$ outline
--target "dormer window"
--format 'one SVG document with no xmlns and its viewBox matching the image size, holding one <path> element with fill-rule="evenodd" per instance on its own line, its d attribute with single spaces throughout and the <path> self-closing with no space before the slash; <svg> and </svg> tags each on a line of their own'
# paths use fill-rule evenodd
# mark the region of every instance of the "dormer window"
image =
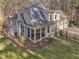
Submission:
<svg viewBox="0 0 79 59">
<path fill-rule="evenodd" d="M 52 15 L 50 15 L 50 20 L 52 20 Z"/>
<path fill-rule="evenodd" d="M 53 20 L 56 21 L 57 19 L 57 13 L 53 13 Z"/>
<path fill-rule="evenodd" d="M 56 21 L 56 15 L 58 14 L 54 13 L 54 18 Z"/>
<path fill-rule="evenodd" d="M 52 19 L 52 15 L 50 13 L 49 15 L 49 21 L 53 20 Z"/>
</svg>

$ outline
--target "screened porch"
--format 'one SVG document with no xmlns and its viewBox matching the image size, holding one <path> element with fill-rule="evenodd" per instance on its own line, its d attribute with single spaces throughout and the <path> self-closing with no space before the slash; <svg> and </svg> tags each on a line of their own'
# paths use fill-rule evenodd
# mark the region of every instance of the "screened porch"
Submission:
<svg viewBox="0 0 79 59">
<path fill-rule="evenodd" d="M 46 27 L 37 28 L 27 27 L 27 31 L 26 35 L 27 33 L 26 37 L 30 40 L 35 43 L 42 40 L 42 39 L 46 38 L 46 33 L 51 33 L 52 29 L 51 30 L 50 26 Z M 26 30 L 26 29 L 25 28 L 25 30 Z"/>
<path fill-rule="evenodd" d="M 44 37 L 45 39 L 45 34 L 46 30 L 45 27 L 41 28 L 35 29 L 28 27 L 27 28 L 27 36 L 26 37 L 30 40 L 35 43 L 42 40 Z"/>
</svg>

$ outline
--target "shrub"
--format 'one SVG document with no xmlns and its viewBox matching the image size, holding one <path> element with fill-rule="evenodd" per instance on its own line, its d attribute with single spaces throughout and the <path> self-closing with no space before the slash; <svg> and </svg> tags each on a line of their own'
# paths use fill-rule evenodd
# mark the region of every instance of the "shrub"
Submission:
<svg viewBox="0 0 79 59">
<path fill-rule="evenodd" d="M 59 32 L 61 37 L 62 35 L 63 37 L 63 31 L 61 30 Z"/>
<path fill-rule="evenodd" d="M 53 39 L 54 38 L 49 37 L 48 39 L 48 43 L 51 43 Z"/>
<path fill-rule="evenodd" d="M 19 40 L 20 38 L 20 42 L 24 43 L 26 40 L 25 36 L 20 36 Z"/>
</svg>

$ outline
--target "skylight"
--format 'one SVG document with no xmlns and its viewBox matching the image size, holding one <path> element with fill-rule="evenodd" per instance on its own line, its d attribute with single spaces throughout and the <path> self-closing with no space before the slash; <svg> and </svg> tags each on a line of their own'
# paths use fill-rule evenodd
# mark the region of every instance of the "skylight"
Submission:
<svg viewBox="0 0 79 59">
<path fill-rule="evenodd" d="M 37 21 L 35 19 L 32 19 L 31 23 L 33 24 Z"/>
<path fill-rule="evenodd" d="M 36 22 L 36 20 L 34 19 L 32 19 L 32 22 Z"/>
<path fill-rule="evenodd" d="M 38 8 L 32 8 L 36 11 L 39 11 Z"/>
</svg>

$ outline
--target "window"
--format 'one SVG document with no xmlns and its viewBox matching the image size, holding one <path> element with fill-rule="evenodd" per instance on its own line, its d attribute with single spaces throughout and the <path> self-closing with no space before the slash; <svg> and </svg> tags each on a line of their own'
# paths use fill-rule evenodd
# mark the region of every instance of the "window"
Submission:
<svg viewBox="0 0 79 59">
<path fill-rule="evenodd" d="M 57 13 L 54 13 L 54 19 L 56 19 Z"/>
<path fill-rule="evenodd" d="M 35 30 L 31 29 L 31 39 L 35 40 L 34 39 L 34 31 Z"/>
<path fill-rule="evenodd" d="M 55 14 L 55 20 L 57 15 L 58 14 Z"/>
<path fill-rule="evenodd" d="M 52 20 L 52 16 L 53 15 L 49 14 L 49 21 Z"/>
<path fill-rule="evenodd" d="M 21 28 L 21 33 L 23 36 L 24 31 L 24 27 L 22 23 Z"/>
<path fill-rule="evenodd" d="M 47 27 L 47 31 L 49 34 L 50 30 L 50 26 Z"/>
<path fill-rule="evenodd" d="M 16 37 L 18 37 L 17 32 L 14 33 Z"/>
<path fill-rule="evenodd" d="M 42 30 L 42 37 L 45 37 L 45 27 L 43 27 Z"/>
<path fill-rule="evenodd" d="M 16 21 L 12 20 L 11 23 L 12 21 L 12 25 L 16 25 Z"/>
<path fill-rule="evenodd" d="M 52 15 L 50 15 L 50 21 L 52 19 Z"/>
<path fill-rule="evenodd" d="M 28 36 L 30 39 L 30 28 L 28 28 Z"/>
<path fill-rule="evenodd" d="M 53 17 L 52 15 L 53 21 L 57 21 L 57 14 L 55 13 L 53 13 Z"/>
<path fill-rule="evenodd" d="M 20 25 L 22 24 L 22 21 L 17 21 L 17 24 Z"/>
<path fill-rule="evenodd" d="M 52 25 L 51 28 L 51 32 L 54 32 L 56 27 L 56 25 Z"/>
<path fill-rule="evenodd" d="M 12 24 L 10 23 L 11 21 L 10 19 L 8 23 L 8 24 Z"/>
<path fill-rule="evenodd" d="M 36 29 L 36 40 L 40 39 L 40 29 Z"/>
</svg>

